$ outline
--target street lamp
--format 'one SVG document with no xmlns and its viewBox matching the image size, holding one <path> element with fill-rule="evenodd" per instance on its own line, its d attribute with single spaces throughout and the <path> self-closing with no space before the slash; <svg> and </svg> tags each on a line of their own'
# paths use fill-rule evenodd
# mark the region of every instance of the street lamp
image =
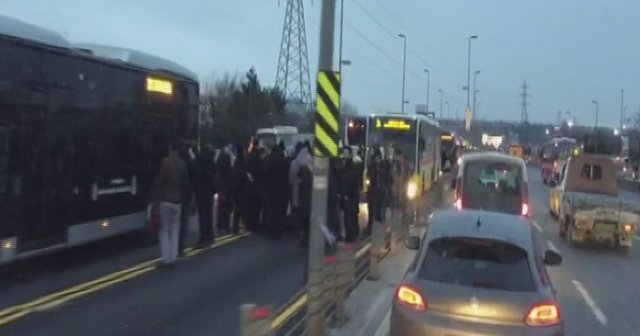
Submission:
<svg viewBox="0 0 640 336">
<path fill-rule="evenodd" d="M 595 104 L 595 124 L 594 128 L 597 128 L 598 124 L 598 113 L 599 105 L 597 100 L 593 100 L 592 103 Z"/>
<path fill-rule="evenodd" d="M 450 106 L 449 101 L 446 101 L 445 103 L 447 107 L 447 117 L 449 117 L 450 113 Z"/>
<path fill-rule="evenodd" d="M 471 41 L 478 38 L 478 36 L 476 35 L 470 35 L 468 39 L 468 60 L 467 87 L 466 85 L 467 91 L 467 112 L 470 108 L 470 76 L 471 52 Z"/>
<path fill-rule="evenodd" d="M 398 37 L 402 38 L 404 42 L 403 62 L 403 66 L 402 87 L 402 100 L 401 113 L 404 113 L 405 101 L 405 94 L 406 74 L 406 61 L 407 41 L 407 37 L 403 34 L 398 34 Z"/>
<path fill-rule="evenodd" d="M 474 73 L 473 90 L 473 109 L 472 109 L 474 116 L 475 114 L 474 119 L 476 119 L 476 117 L 479 121 L 479 116 L 476 112 L 477 105 L 476 104 L 476 94 L 478 91 L 476 88 L 476 83 L 477 77 L 481 72 L 480 70 L 476 70 Z"/>
<path fill-rule="evenodd" d="M 424 71 L 427 75 L 427 112 L 430 112 L 429 108 L 430 98 L 430 70 L 428 69 L 424 69 Z"/>
<path fill-rule="evenodd" d="M 443 92 L 441 88 L 439 88 L 438 91 L 440 95 L 440 119 L 442 119 L 443 103 Z"/>
</svg>

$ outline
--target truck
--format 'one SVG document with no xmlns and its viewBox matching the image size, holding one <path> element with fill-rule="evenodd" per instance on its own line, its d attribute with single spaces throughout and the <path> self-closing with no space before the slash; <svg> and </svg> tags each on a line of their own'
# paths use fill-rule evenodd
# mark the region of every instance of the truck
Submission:
<svg viewBox="0 0 640 336">
<path fill-rule="evenodd" d="M 574 245 L 588 243 L 610 244 L 626 253 L 631 249 L 634 235 L 639 217 L 638 200 L 636 194 L 619 191 L 616 176 L 616 168 L 612 158 L 600 155 L 583 155 L 570 157 L 560 172 L 560 182 L 550 192 L 550 212 L 552 216 L 557 218 L 559 223 L 558 230 L 559 235 Z"/>
</svg>

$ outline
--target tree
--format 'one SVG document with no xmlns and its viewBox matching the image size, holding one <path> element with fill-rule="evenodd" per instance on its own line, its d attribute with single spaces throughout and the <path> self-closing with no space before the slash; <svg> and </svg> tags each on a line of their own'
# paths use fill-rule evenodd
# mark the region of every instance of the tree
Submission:
<svg viewBox="0 0 640 336">
<path fill-rule="evenodd" d="M 246 145 L 258 128 L 271 126 L 277 124 L 291 124 L 296 125 L 294 116 L 286 113 L 287 101 L 283 92 L 276 87 L 262 87 L 256 69 L 251 67 L 245 74 L 241 81 L 237 76 L 226 74 L 221 78 L 205 85 L 201 97 L 201 110 L 205 115 L 200 120 L 207 120 L 201 124 L 201 132 L 204 142 L 218 146 L 225 142 L 231 142 L 235 144 Z"/>
</svg>

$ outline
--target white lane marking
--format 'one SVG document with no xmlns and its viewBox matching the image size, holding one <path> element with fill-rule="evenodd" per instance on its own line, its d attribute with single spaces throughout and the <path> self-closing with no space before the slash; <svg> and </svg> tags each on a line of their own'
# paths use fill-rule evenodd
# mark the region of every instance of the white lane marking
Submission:
<svg viewBox="0 0 640 336">
<path fill-rule="evenodd" d="M 584 287 L 581 282 L 574 280 L 573 279 L 573 283 L 576 288 L 592 311 L 596 318 L 601 324 L 606 325 L 608 321 L 605 315 L 592 298 L 588 292 Z"/>
<path fill-rule="evenodd" d="M 553 250 L 557 252 L 561 252 L 560 251 L 549 239 L 547 242 L 547 247 L 548 245 L 549 249 Z"/>
<path fill-rule="evenodd" d="M 388 336 L 390 332 L 390 318 L 391 310 L 389 310 L 382 321 L 374 336 Z"/>
<path fill-rule="evenodd" d="M 538 231 L 538 232 L 543 233 L 543 231 L 541 227 L 540 226 L 537 221 L 533 221 L 533 224 Z"/>
</svg>

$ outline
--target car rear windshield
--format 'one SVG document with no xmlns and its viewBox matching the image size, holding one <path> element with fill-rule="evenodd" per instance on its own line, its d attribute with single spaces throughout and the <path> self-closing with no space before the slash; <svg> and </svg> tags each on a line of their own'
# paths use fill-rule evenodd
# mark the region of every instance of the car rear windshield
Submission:
<svg viewBox="0 0 640 336">
<path fill-rule="evenodd" d="M 510 163 L 498 161 L 484 160 L 475 160 L 466 163 L 464 167 L 462 199 L 464 208 L 475 209 L 480 209 L 511 214 L 520 214 L 522 201 L 522 186 L 523 174 L 521 166 L 515 163 Z"/>
<path fill-rule="evenodd" d="M 464 286 L 487 288 L 501 290 L 527 292 L 534 291 L 534 287 L 527 252 L 521 248 L 510 243 L 495 240 L 471 238 L 442 238 L 432 241 L 428 246 L 422 267 L 420 268 L 419 277 L 426 280 Z"/>
</svg>

